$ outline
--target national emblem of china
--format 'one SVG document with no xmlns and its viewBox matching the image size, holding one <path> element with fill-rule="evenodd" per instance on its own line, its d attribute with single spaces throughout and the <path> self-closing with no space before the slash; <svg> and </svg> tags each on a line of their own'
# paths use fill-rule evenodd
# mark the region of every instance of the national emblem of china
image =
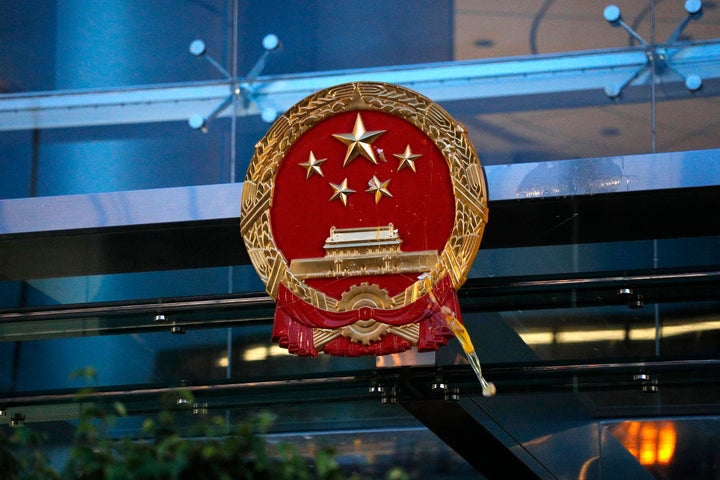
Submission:
<svg viewBox="0 0 720 480">
<path fill-rule="evenodd" d="M 360 82 L 333 86 L 303 99 L 278 119 L 256 146 L 243 186 L 241 210 L 241 232 L 251 261 L 276 303 L 272 339 L 298 356 L 317 356 L 319 352 L 340 356 L 385 355 L 415 348 L 419 351 L 435 350 L 453 336 L 442 312 L 451 312 L 460 319 L 457 291 L 464 282 L 479 247 L 488 215 L 486 185 L 480 162 L 464 128 L 436 103 L 409 89 L 386 83 Z"/>
</svg>

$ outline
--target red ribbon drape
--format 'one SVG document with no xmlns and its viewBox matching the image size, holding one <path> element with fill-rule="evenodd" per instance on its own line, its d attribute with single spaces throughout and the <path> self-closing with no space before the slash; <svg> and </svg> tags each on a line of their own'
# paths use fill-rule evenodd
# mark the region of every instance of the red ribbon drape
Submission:
<svg viewBox="0 0 720 480">
<path fill-rule="evenodd" d="M 394 326 L 400 326 L 418 322 L 420 330 L 417 346 L 418 351 L 432 351 L 447 343 L 448 339 L 453 336 L 444 319 L 438 312 L 439 307 L 448 306 L 460 320 L 459 302 L 450 278 L 446 275 L 432 288 L 439 305 L 432 303 L 427 294 L 411 304 L 395 309 L 377 309 L 365 307 L 345 312 L 333 312 L 320 309 L 311 305 L 298 297 L 281 283 L 279 287 L 272 338 L 281 346 L 298 355 L 316 357 L 319 353 L 313 343 L 313 328 L 338 329 L 360 320 L 374 319 L 379 322 Z M 321 348 L 324 353 L 340 356 L 383 355 L 409 350 L 413 345 L 407 340 L 392 334 L 387 334 L 377 341 L 367 345 L 352 342 L 348 339 L 341 336 L 330 341 Z"/>
</svg>

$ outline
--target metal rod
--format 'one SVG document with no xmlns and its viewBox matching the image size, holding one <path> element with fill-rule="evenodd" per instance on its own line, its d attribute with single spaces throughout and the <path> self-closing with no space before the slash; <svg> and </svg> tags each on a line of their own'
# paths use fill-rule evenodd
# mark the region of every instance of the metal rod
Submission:
<svg viewBox="0 0 720 480">
<path fill-rule="evenodd" d="M 651 0 L 650 5 L 650 42 L 653 47 L 650 53 L 651 86 L 651 150 L 653 154 L 657 153 L 656 110 L 656 87 L 657 73 L 655 39 L 655 0 Z"/>
<path fill-rule="evenodd" d="M 258 293 L 254 293 L 246 296 L 224 297 L 184 300 L 171 300 L 156 302 L 114 303 L 95 305 L 71 305 L 47 308 L 43 307 L 35 310 L 25 309 L 18 311 L 0 311 L 0 324 L 16 320 L 48 320 L 58 318 L 95 316 L 109 315 L 107 316 L 155 314 L 160 311 L 167 313 L 182 311 L 205 309 L 215 310 L 220 309 L 251 308 L 274 307 L 274 300 L 268 296 Z"/>
<path fill-rule="evenodd" d="M 190 392 L 194 394 L 205 393 L 219 393 L 238 390 L 257 388 L 293 387 L 312 386 L 329 382 L 338 383 L 345 383 L 358 381 L 358 376 L 344 376 L 340 377 L 309 378 L 299 379 L 287 379 L 268 381 L 224 383 L 215 385 L 211 384 L 170 387 L 158 387 L 119 389 L 89 391 L 81 395 L 75 390 L 49 394 L 28 395 L 0 398 L 0 405 L 6 407 L 13 407 L 17 405 L 30 405 L 37 404 L 88 401 L 95 401 L 107 398 L 121 398 L 137 396 L 153 396 L 182 391 Z"/>
<path fill-rule="evenodd" d="M 58 318 L 100 316 L 109 316 L 154 314 L 158 312 L 171 313 L 176 311 L 221 310 L 274 307 L 275 301 L 267 295 L 257 292 L 251 292 L 241 296 L 237 295 L 227 297 L 221 296 L 187 299 L 173 299 L 149 302 L 117 303 L 57 306 L 32 309 L 25 308 L 15 311 L 0 311 L 0 324 L 13 321 L 46 320 Z M 596 284 L 611 287 L 616 284 L 626 285 L 632 283 L 701 280 L 714 281 L 720 279 L 720 271 L 713 270 L 696 272 L 669 272 L 655 271 L 648 273 L 611 276 L 522 280 L 504 279 L 493 279 L 499 283 L 470 287 L 475 293 L 479 290 L 482 294 L 493 295 L 497 289 L 510 290 L 533 288 L 560 288 L 568 290 L 579 287 L 589 288 Z"/>
<path fill-rule="evenodd" d="M 24 394 L 16 396 L 8 395 L 5 391 L 0 398 L 0 406 L 13 408 L 17 406 L 101 400 L 109 398 L 126 398 L 142 396 L 154 396 L 181 391 L 187 391 L 197 395 L 269 388 L 287 388 L 300 389 L 306 386 L 315 389 L 319 386 L 331 389 L 335 386 L 369 382 L 373 377 L 384 378 L 394 378 L 399 373 L 397 368 L 386 368 L 379 370 L 367 370 L 359 371 L 352 375 L 329 376 L 309 378 L 287 378 L 274 380 L 193 385 L 170 387 L 148 387 L 100 389 L 79 396 L 76 388 L 52 393 Z M 610 362 L 575 363 L 562 365 L 552 364 L 532 364 L 520 366 L 494 367 L 486 368 L 492 375 L 505 381 L 516 379 L 532 378 L 536 381 L 546 377 L 584 375 L 584 379 L 591 380 L 593 375 L 618 375 L 626 372 L 651 371 L 656 373 L 673 371 L 683 373 L 691 369 L 711 369 L 716 372 L 720 365 L 720 359 L 694 359 L 688 360 Z M 461 366 L 453 369 L 447 367 L 443 368 L 443 374 L 449 378 L 458 375 L 475 377 L 470 368 L 466 369 Z M 419 378 L 425 375 L 435 375 L 436 367 L 410 367 L 410 371 Z M 680 381 L 686 383 L 696 383 L 694 379 L 687 375 L 677 375 Z M 553 381 L 554 388 L 576 388 L 571 384 L 563 385 Z M 279 396 L 280 400 L 285 399 L 290 402 L 297 402 L 295 397 Z M 634 385 L 636 381 L 629 376 L 627 385 Z M 529 390 L 538 385 L 525 385 Z M 712 377 L 708 376 L 707 381 L 714 381 Z M 407 371 L 408 367 L 401 367 L 403 371 Z"/>
<path fill-rule="evenodd" d="M 232 79 L 233 83 L 232 88 L 233 109 L 231 117 L 230 137 L 229 170 L 229 182 L 233 183 L 237 181 L 236 165 L 237 147 L 237 114 L 239 107 L 239 98 L 238 93 L 239 89 L 238 76 L 238 61 L 239 49 L 238 40 L 239 18 L 239 0 L 233 0 L 231 43 L 231 61 Z"/>
</svg>

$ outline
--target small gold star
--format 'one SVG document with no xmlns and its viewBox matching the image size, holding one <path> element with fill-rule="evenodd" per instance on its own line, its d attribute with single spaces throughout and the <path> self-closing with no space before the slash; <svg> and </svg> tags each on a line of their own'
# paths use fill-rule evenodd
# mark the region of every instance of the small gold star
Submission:
<svg viewBox="0 0 720 480">
<path fill-rule="evenodd" d="M 330 199 L 330 201 L 337 199 L 339 199 L 346 207 L 347 203 L 347 198 L 349 194 L 355 193 L 355 190 L 348 188 L 348 181 L 346 177 L 340 185 L 329 182 L 334 192 Z"/>
<path fill-rule="evenodd" d="M 373 176 L 371 180 L 368 181 L 369 189 L 365 192 L 374 193 L 375 203 L 378 204 L 384 194 L 384 196 L 392 197 L 392 195 L 387 188 L 390 181 L 389 179 L 383 182 L 379 181 L 376 176 Z"/>
<path fill-rule="evenodd" d="M 317 159 L 312 151 L 310 151 L 308 162 L 299 163 L 299 166 L 306 168 L 307 172 L 306 175 L 306 179 L 309 179 L 312 175 L 316 173 L 324 177 L 323 173 L 320 166 L 327 160 L 326 158 L 322 159 Z"/>
<path fill-rule="evenodd" d="M 398 168 L 398 172 L 404 168 L 408 167 L 414 172 L 416 172 L 416 169 L 414 161 L 418 158 L 422 156 L 421 154 L 414 154 L 412 153 L 410 145 L 408 144 L 403 154 L 392 154 L 401 161 Z"/>
<path fill-rule="evenodd" d="M 332 134 L 333 137 L 347 145 L 346 155 L 344 160 L 343 167 L 346 166 L 359 155 L 367 159 L 374 164 L 378 163 L 370 144 L 378 137 L 385 132 L 385 130 L 377 131 L 366 131 L 363 121 L 358 112 L 352 133 Z"/>
</svg>

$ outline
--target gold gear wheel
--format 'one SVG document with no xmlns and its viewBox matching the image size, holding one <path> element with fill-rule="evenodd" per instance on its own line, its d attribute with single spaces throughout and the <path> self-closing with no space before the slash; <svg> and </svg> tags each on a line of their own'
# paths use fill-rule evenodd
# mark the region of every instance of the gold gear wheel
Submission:
<svg viewBox="0 0 720 480">
<path fill-rule="evenodd" d="M 369 284 L 365 282 L 358 285 L 354 285 L 347 291 L 342 294 L 341 299 L 338 304 L 340 311 L 356 310 L 360 308 L 377 308 L 384 309 L 391 306 L 392 301 L 387 291 L 374 284 Z M 388 333 L 389 325 L 378 322 L 372 318 L 367 320 L 360 320 L 350 325 L 341 328 L 341 334 L 349 339 L 353 342 L 360 343 L 367 345 L 378 340 L 383 336 Z"/>
<path fill-rule="evenodd" d="M 365 282 L 355 285 L 341 295 L 341 299 L 338 304 L 340 311 L 344 311 L 355 310 L 364 307 L 385 309 L 391 307 L 392 301 L 387 291 L 374 284 L 370 284 Z"/>
</svg>

